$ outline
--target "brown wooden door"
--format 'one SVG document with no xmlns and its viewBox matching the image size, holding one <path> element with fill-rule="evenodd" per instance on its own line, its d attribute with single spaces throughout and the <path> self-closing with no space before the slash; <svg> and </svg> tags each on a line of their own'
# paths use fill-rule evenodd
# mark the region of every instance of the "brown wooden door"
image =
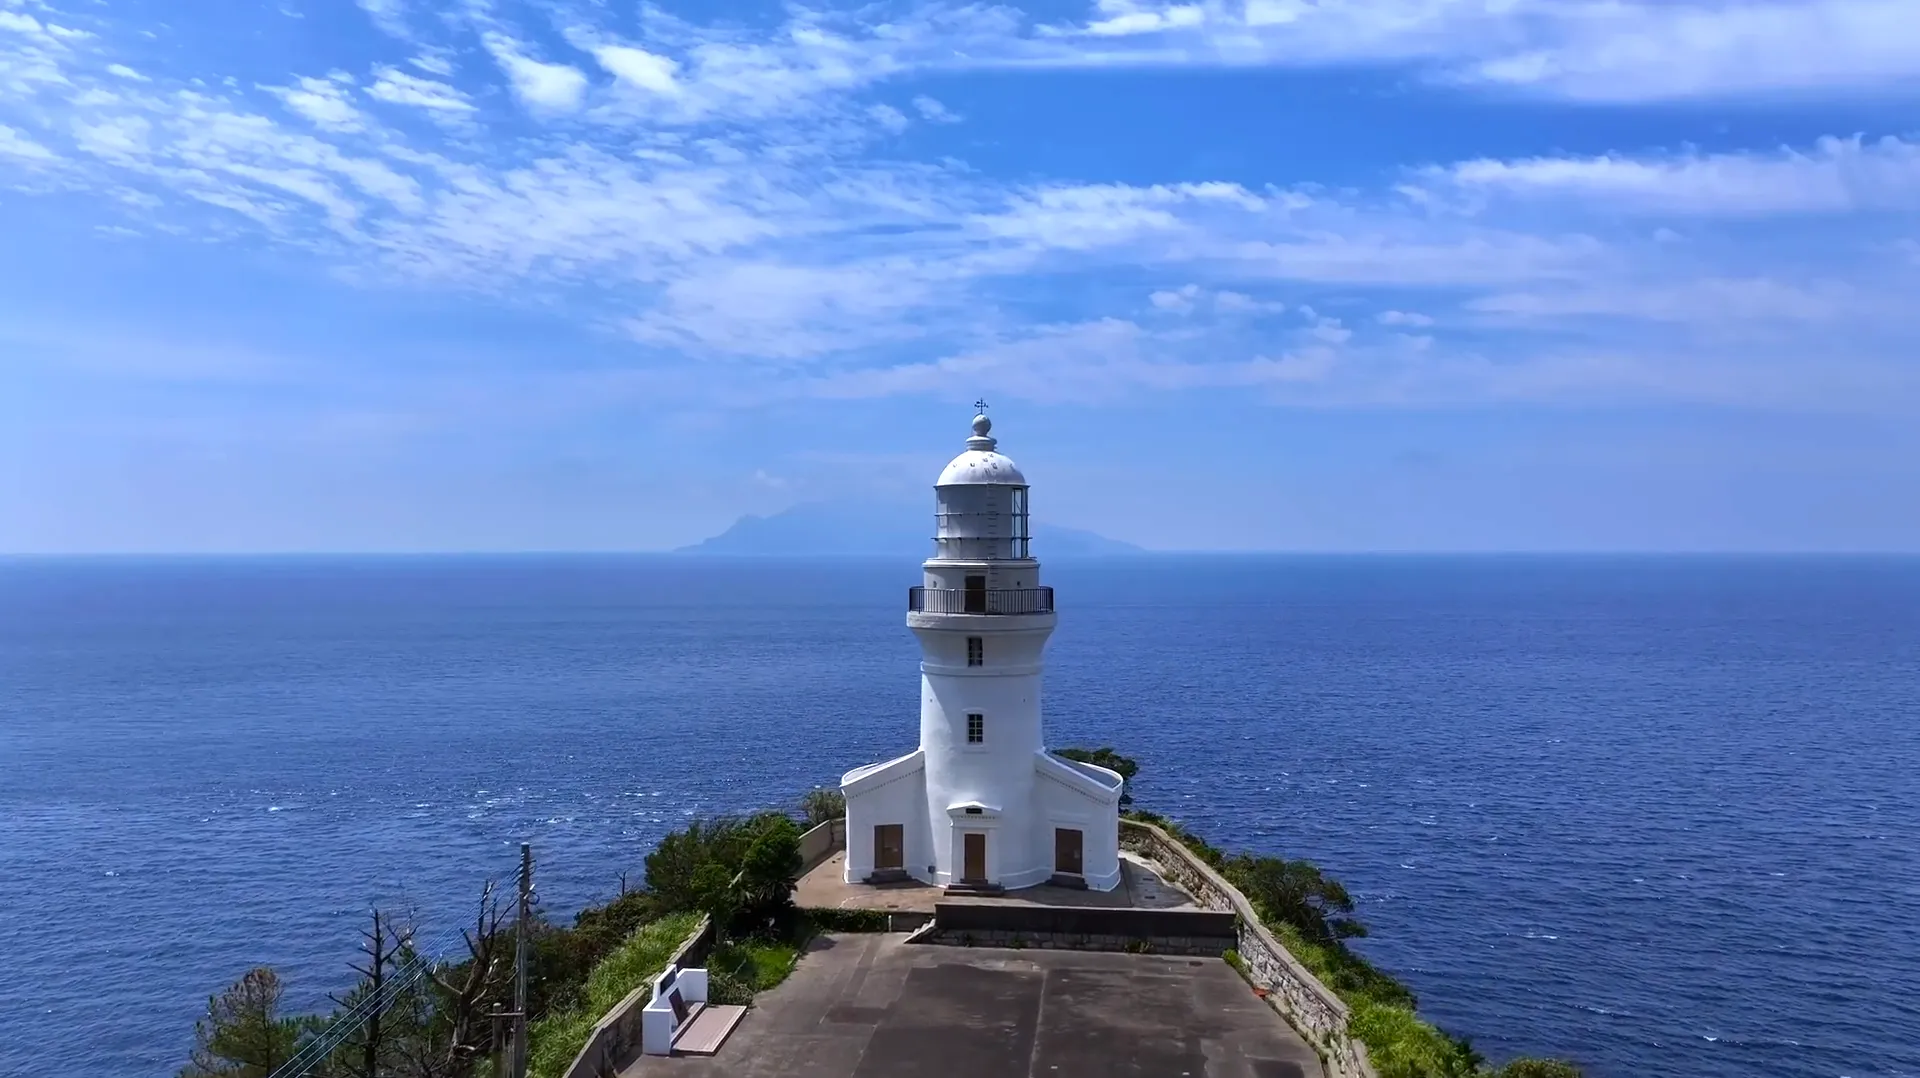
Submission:
<svg viewBox="0 0 1920 1078">
<path fill-rule="evenodd" d="M 1079 875 L 1083 873 L 1083 831 L 1076 829 L 1058 828 L 1055 832 L 1055 873 Z"/>
<path fill-rule="evenodd" d="M 964 854 L 962 878 L 962 882 L 984 883 L 987 879 L 986 856 L 986 834 L 979 832 L 969 832 L 963 834 L 963 850 Z"/>
<path fill-rule="evenodd" d="M 875 825 L 874 832 L 874 867 L 876 871 L 904 869 L 904 844 L 903 825 L 899 824 Z"/>
</svg>

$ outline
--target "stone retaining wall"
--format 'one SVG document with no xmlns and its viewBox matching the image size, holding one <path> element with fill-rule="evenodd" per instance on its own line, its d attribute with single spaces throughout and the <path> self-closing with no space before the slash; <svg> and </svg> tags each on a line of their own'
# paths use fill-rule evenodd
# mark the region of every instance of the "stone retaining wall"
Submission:
<svg viewBox="0 0 1920 1078">
<path fill-rule="evenodd" d="M 614 1078 L 619 1068 L 638 1052 L 641 1042 L 642 1009 L 651 1001 L 656 973 L 622 999 L 597 1023 L 582 1049 L 564 1073 L 562 1078 Z M 710 919 L 704 917 L 659 972 L 671 967 L 696 968 L 706 959 L 715 941 Z"/>
<path fill-rule="evenodd" d="M 844 817 L 819 824 L 805 832 L 800 838 L 800 851 L 802 858 L 802 867 L 799 875 L 803 876 L 846 845 L 846 822 Z"/>
<path fill-rule="evenodd" d="M 953 946 L 969 946 L 1113 952 L 1218 958 L 1233 946 L 1233 940 L 1214 937 L 1138 937 L 1096 934 L 1047 933 L 1024 931 L 936 929 L 914 937 L 911 942 Z"/>
<path fill-rule="evenodd" d="M 1236 945 L 1236 919 L 1230 912 L 1183 909 L 1153 910 L 1148 909 L 1063 907 L 961 901 L 935 903 L 934 930 L 915 941 L 940 944 L 991 946 L 1218 956 Z"/>
<path fill-rule="evenodd" d="M 1363 1046 L 1349 1031 L 1350 1012 L 1345 1003 L 1296 960 L 1262 923 L 1247 898 L 1184 845 L 1161 828 L 1137 820 L 1120 820 L 1120 845 L 1155 861 L 1164 871 L 1166 878 L 1186 890 L 1202 908 L 1237 914 L 1237 951 L 1244 965 L 1244 973 L 1255 987 L 1265 990 L 1267 1001 L 1321 1053 L 1328 1078 L 1377 1078 Z"/>
</svg>

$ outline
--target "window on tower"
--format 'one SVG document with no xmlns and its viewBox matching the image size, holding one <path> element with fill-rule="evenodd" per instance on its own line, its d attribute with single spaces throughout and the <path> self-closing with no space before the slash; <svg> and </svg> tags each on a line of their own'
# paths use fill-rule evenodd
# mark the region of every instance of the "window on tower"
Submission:
<svg viewBox="0 0 1920 1078">
<path fill-rule="evenodd" d="M 984 643 L 982 637 L 967 637 L 967 666 L 972 667 L 980 667 L 984 665 Z"/>
<path fill-rule="evenodd" d="M 984 715 L 979 713 L 968 713 L 967 718 L 967 743 L 972 744 L 984 744 Z"/>
</svg>

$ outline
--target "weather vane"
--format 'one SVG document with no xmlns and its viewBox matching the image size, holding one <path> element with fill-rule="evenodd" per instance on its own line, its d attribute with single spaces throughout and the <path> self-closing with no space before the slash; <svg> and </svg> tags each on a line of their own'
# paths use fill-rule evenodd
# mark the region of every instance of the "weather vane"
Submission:
<svg viewBox="0 0 1920 1078">
<path fill-rule="evenodd" d="M 979 414 L 984 414 L 987 410 L 988 406 L 984 399 L 976 400 L 974 407 Z"/>
</svg>

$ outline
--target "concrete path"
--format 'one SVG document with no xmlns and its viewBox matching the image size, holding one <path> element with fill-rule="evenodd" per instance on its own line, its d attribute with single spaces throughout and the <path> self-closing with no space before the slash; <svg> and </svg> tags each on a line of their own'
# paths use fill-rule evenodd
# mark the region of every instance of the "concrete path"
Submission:
<svg viewBox="0 0 1920 1078">
<path fill-rule="evenodd" d="M 1223 961 L 1148 955 L 907 945 L 898 934 L 836 934 L 818 940 L 785 983 L 762 996 L 717 1056 L 709 1058 L 645 1058 L 622 1072 L 621 1078 L 724 1075 L 742 1078 L 1100 1078 L 1321 1078 L 1321 1067 L 1313 1051 Z"/>
</svg>

